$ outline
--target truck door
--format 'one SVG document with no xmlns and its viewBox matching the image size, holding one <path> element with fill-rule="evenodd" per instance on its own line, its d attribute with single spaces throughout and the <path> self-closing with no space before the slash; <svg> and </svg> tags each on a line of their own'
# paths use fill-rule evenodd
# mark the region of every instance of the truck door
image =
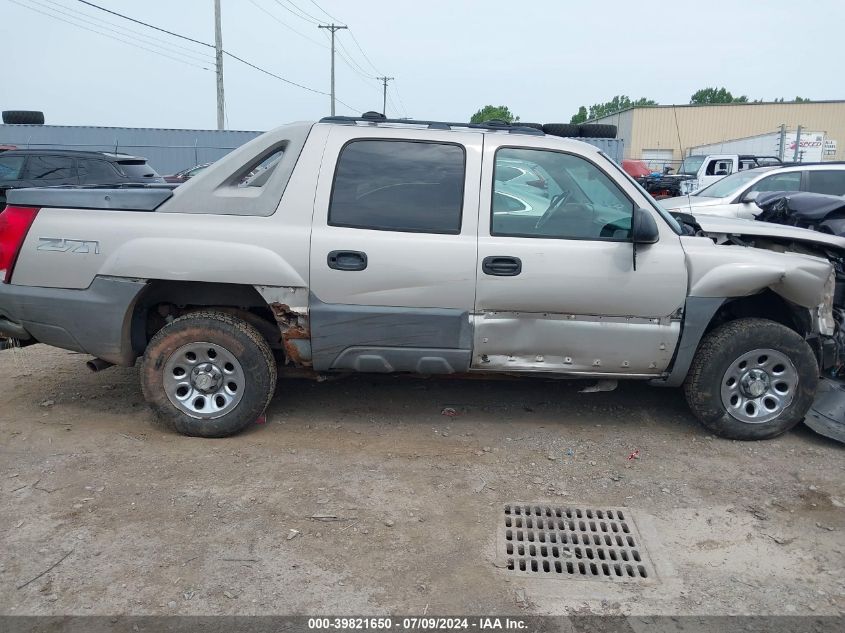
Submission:
<svg viewBox="0 0 845 633">
<path fill-rule="evenodd" d="M 519 146 L 511 145 L 515 139 L 487 136 L 484 147 L 475 315 L 473 369 L 492 371 L 544 371 L 588 375 L 656 376 L 669 365 L 681 329 L 679 309 L 685 304 L 687 273 L 680 238 L 621 174 L 608 175 L 617 169 L 601 154 L 549 150 L 530 138 L 519 139 Z M 649 209 L 659 226 L 659 242 L 637 246 L 635 270 L 630 224 L 635 205 Z M 515 179 L 507 180 L 498 175 L 502 167 L 519 167 L 540 177 L 532 180 L 545 183 L 545 189 Z M 513 209 L 502 201 L 502 195 L 522 201 L 524 208 Z"/>
<path fill-rule="evenodd" d="M 477 247 L 477 226 L 482 137 L 479 133 L 428 130 L 414 135 L 414 130 L 338 125 L 330 132 L 316 191 L 310 258 L 310 318 L 313 362 L 315 370 L 406 371 L 425 373 L 447 373 L 468 370 L 472 344 L 470 317 L 474 302 Z"/>
</svg>

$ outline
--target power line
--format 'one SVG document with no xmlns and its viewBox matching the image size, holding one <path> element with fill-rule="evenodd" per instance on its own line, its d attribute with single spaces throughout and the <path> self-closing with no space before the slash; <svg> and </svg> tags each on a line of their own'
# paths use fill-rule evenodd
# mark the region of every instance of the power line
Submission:
<svg viewBox="0 0 845 633">
<path fill-rule="evenodd" d="M 50 9 L 81 21 L 83 17 L 96 23 L 94 26 L 111 31 L 111 27 L 120 31 L 114 31 L 122 35 L 121 31 L 132 34 L 137 37 L 143 38 L 150 41 L 152 45 L 159 46 L 163 48 L 174 49 L 186 52 L 192 55 L 202 57 L 203 53 L 198 53 L 195 49 L 170 42 L 161 38 L 149 35 L 137 30 L 122 26 L 86 13 L 69 13 L 56 8 Z M 54 0 L 43 0 L 50 4 L 70 11 L 71 8 Z"/>
<path fill-rule="evenodd" d="M 371 61 L 364 51 L 354 34 L 350 29 L 350 35 L 359 50 L 365 59 L 377 74 L 379 71 Z"/>
<path fill-rule="evenodd" d="M 309 0 L 312 4 L 318 8 L 321 12 L 327 16 L 332 20 L 336 22 L 342 22 L 342 20 L 340 20 L 327 12 L 318 4 L 313 0 Z"/>
<path fill-rule="evenodd" d="M 170 35 L 182 39 L 213 49 L 214 45 L 191 38 L 136 19 L 100 6 L 86 0 L 78 0 L 79 2 L 116 16 Z M 329 96 L 329 93 L 306 86 L 293 81 L 267 70 L 252 63 L 227 50 L 223 50 L 224 54 L 258 71 L 290 85 L 318 94 Z M 342 104 L 351 109 L 347 104 Z"/>
<path fill-rule="evenodd" d="M 311 19 L 319 23 L 327 24 L 327 22 L 310 14 L 301 8 L 297 5 L 291 0 L 283 0 L 297 11 Z"/>
<path fill-rule="evenodd" d="M 279 24 L 303 38 L 323 48 L 328 48 L 328 46 L 298 31 L 280 19 L 274 14 L 260 5 L 254 0 L 249 0 L 254 6 L 266 14 Z"/>
<path fill-rule="evenodd" d="M 279 0 L 274 0 L 274 2 L 287 11 L 298 18 L 315 25 L 325 24 L 325 21 L 320 20 L 309 15 L 291 3 L 290 4 L 297 10 L 295 11 Z"/>
<path fill-rule="evenodd" d="M 64 23 L 114 40 L 158 55 L 183 64 L 207 71 L 210 69 L 188 61 L 181 59 L 160 51 L 145 46 L 136 42 L 134 43 L 125 39 L 119 38 L 68 20 L 53 13 L 48 13 L 32 6 L 24 4 L 16 0 L 7 0 L 12 3 L 40 14 L 55 19 Z"/>
<path fill-rule="evenodd" d="M 409 116 L 408 112 L 401 97 L 400 91 L 397 83 L 394 83 L 394 90 L 402 111 L 407 118 Z"/>
<path fill-rule="evenodd" d="M 81 3 L 102 11 L 144 26 L 167 34 L 184 40 L 190 41 L 197 44 L 211 48 L 215 47 L 211 44 L 200 41 L 147 23 L 116 12 L 95 4 L 86 0 L 77 0 Z"/>
</svg>

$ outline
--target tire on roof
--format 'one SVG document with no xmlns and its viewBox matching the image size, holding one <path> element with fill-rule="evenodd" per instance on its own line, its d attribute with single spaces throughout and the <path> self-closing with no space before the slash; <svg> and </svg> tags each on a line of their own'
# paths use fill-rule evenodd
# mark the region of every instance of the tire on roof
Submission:
<svg viewBox="0 0 845 633">
<path fill-rule="evenodd" d="M 617 126 L 608 124 L 581 124 L 579 137 L 584 138 L 616 138 L 617 134 Z"/>
<path fill-rule="evenodd" d="M 580 136 L 580 132 L 581 126 L 577 124 L 555 123 L 547 123 L 542 126 L 542 130 L 547 134 L 555 136 L 576 138 Z"/>
<path fill-rule="evenodd" d="M 11 110 L 2 112 L 2 120 L 4 124 L 19 124 L 42 125 L 45 123 L 44 113 L 40 111 L 23 111 Z"/>
</svg>

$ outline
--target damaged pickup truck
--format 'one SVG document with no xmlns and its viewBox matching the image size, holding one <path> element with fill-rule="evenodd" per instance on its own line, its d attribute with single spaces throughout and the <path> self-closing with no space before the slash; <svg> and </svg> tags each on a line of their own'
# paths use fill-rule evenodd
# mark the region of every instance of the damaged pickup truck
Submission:
<svg viewBox="0 0 845 633">
<path fill-rule="evenodd" d="M 141 389 L 158 416 L 182 434 L 211 437 L 234 434 L 260 417 L 274 393 L 279 365 L 318 375 L 345 372 L 536 375 L 551 378 L 632 379 L 683 389 L 693 413 L 714 434 L 744 440 L 772 438 L 801 422 L 811 405 L 821 376 L 837 372 L 842 362 L 843 266 L 845 239 L 792 227 L 714 217 L 670 216 L 605 154 L 589 145 L 498 122 L 477 125 L 370 118 L 338 117 L 283 126 L 248 143 L 175 190 L 153 187 L 12 190 L 0 225 L 0 334 L 27 344 L 38 342 L 94 355 L 93 368 L 141 361 Z M 522 174 L 541 174 L 544 187 L 524 180 Z"/>
</svg>

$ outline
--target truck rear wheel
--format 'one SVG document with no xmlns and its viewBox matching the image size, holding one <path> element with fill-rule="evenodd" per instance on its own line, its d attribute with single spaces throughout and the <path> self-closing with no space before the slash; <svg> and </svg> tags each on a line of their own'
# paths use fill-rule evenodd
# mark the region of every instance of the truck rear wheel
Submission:
<svg viewBox="0 0 845 633">
<path fill-rule="evenodd" d="M 812 404 L 818 382 L 818 365 L 812 350 L 804 339 L 788 327 L 766 319 L 746 318 L 732 321 L 715 329 L 706 336 L 699 347 L 684 385 L 686 398 L 691 409 L 704 426 L 719 436 L 739 440 L 756 440 L 773 438 L 789 430 L 802 420 Z"/>
<path fill-rule="evenodd" d="M 205 311 L 192 313 L 176 319 L 160 330 L 151 340 L 144 357 L 141 376 L 143 394 L 161 421 L 178 432 L 189 436 L 224 437 L 237 433 L 258 420 L 273 397 L 277 378 L 277 368 L 269 345 L 253 326 L 226 313 Z"/>
</svg>

